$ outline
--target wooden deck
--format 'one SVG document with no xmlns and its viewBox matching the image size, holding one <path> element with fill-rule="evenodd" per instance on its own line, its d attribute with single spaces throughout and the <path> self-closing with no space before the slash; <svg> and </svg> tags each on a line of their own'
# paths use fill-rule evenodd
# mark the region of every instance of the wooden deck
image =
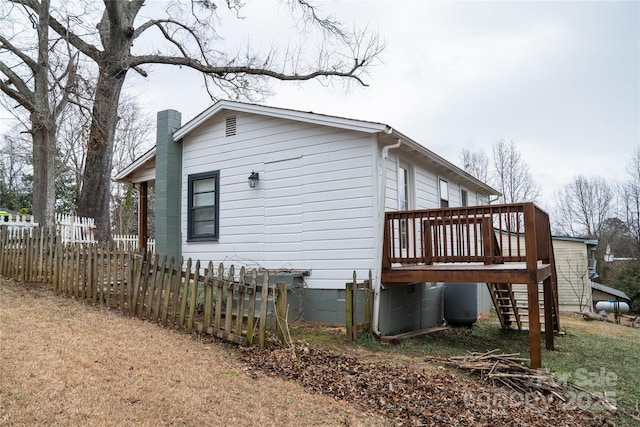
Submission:
<svg viewBox="0 0 640 427">
<path fill-rule="evenodd" d="M 417 282 L 437 282 L 460 283 L 476 282 L 485 283 L 528 283 L 532 280 L 537 283 L 543 281 L 551 275 L 551 265 L 539 262 L 534 270 L 529 270 L 525 263 L 491 264 L 463 264 L 443 263 L 423 265 L 396 266 L 382 272 L 382 282 L 387 286 Z"/>
<path fill-rule="evenodd" d="M 502 326 L 511 325 L 513 320 L 521 328 L 521 321 L 511 289 L 513 284 L 525 284 L 527 291 L 527 304 L 523 311 L 527 311 L 530 346 L 531 368 L 541 368 L 541 353 L 540 349 L 541 331 L 540 319 L 544 317 L 545 331 L 559 331 L 557 288 L 556 274 L 548 215 L 532 203 L 511 204 L 425 210 L 386 212 L 385 217 L 381 281 L 384 287 L 400 286 L 411 283 L 430 282 L 465 283 L 488 283 Z M 546 349 L 553 349 L 553 333 L 545 333 Z M 539 298 L 540 284 L 543 291 L 542 305 Z"/>
</svg>

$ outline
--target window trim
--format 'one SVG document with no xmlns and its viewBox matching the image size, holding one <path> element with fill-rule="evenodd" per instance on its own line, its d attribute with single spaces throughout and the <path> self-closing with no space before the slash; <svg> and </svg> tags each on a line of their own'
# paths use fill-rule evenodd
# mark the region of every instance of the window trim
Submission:
<svg viewBox="0 0 640 427">
<path fill-rule="evenodd" d="M 463 207 L 469 206 L 469 191 L 461 186 L 460 187 L 460 205 Z M 464 200 L 465 197 L 463 196 L 466 196 L 466 200 Z"/>
<path fill-rule="evenodd" d="M 449 207 L 450 197 L 449 188 L 449 184 L 447 180 L 443 178 L 439 177 L 438 186 L 438 196 L 440 208 L 445 208 Z M 442 183 L 446 184 L 446 198 L 443 198 L 443 188 Z M 446 206 L 442 206 L 445 204 L 446 202 Z"/>
<path fill-rule="evenodd" d="M 413 199 L 415 182 L 413 169 L 411 164 L 403 159 L 398 158 L 397 167 L 397 197 L 398 211 L 409 210 L 414 209 L 414 203 Z M 401 249 L 407 249 L 409 235 L 408 237 L 407 222 L 405 218 L 400 221 L 400 245 Z M 401 203 L 406 201 L 406 207 Z M 407 174 L 403 176 L 402 170 Z M 401 185 L 403 180 L 405 186 Z"/>
<path fill-rule="evenodd" d="M 204 241 L 217 241 L 219 237 L 219 206 L 220 172 L 219 170 L 193 174 L 188 175 L 187 214 L 187 242 Z M 194 234 L 193 229 L 193 225 L 194 209 L 203 208 L 207 206 L 195 207 L 193 205 L 193 192 L 194 182 L 197 181 L 211 178 L 215 178 L 215 184 L 214 188 L 215 194 L 214 199 L 215 221 L 214 234 Z"/>
<path fill-rule="evenodd" d="M 413 193 L 412 188 L 412 183 L 413 179 L 412 175 L 412 171 L 409 164 L 401 160 L 398 163 L 397 174 L 398 172 L 398 210 L 409 210 L 413 208 L 412 197 Z M 402 177 L 404 181 L 404 186 L 401 185 L 401 180 L 402 170 L 406 171 L 406 176 Z M 402 206 L 402 202 L 405 197 L 406 206 Z"/>
</svg>

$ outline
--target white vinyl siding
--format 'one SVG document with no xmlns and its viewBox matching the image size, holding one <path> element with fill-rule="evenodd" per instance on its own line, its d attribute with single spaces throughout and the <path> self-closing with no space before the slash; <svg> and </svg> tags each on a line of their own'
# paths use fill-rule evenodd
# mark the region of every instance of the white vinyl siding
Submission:
<svg viewBox="0 0 640 427">
<path fill-rule="evenodd" d="M 376 240 L 377 214 L 374 210 L 375 185 L 372 180 L 376 160 L 373 146 L 376 135 L 242 113 L 236 115 L 236 136 L 225 137 L 225 118 L 222 112 L 183 138 L 183 181 L 189 174 L 220 169 L 220 237 L 217 243 L 184 243 L 182 249 L 184 257 L 275 269 L 311 270 L 311 276 L 304 279 L 311 288 L 342 289 L 355 270 L 373 269 L 378 246 Z M 260 181 L 255 189 L 249 189 L 248 176 L 253 171 L 260 173 Z M 183 231 L 186 232 L 186 216 L 182 215 Z"/>
<path fill-rule="evenodd" d="M 441 177 L 433 171 L 425 168 L 418 160 L 409 164 L 410 196 L 409 209 L 434 209 L 440 207 L 440 201 L 439 180 L 444 179 L 448 185 L 448 199 L 450 207 L 462 206 L 461 202 L 460 191 L 461 185 L 454 179 Z M 387 162 L 387 182 L 385 206 L 385 210 L 389 211 L 399 209 L 401 201 L 398 198 L 400 183 L 398 182 L 399 170 L 400 165 L 405 163 L 398 160 L 397 155 L 391 153 Z M 487 197 L 481 197 L 476 193 L 467 189 L 468 199 L 468 206 L 487 204 Z"/>
<path fill-rule="evenodd" d="M 383 243 L 377 208 L 383 203 L 384 210 L 397 210 L 399 206 L 399 186 L 398 173 L 401 162 L 408 168 L 409 209 L 435 208 L 439 206 L 438 173 L 424 165 L 421 158 L 399 148 L 390 150 L 388 160 L 382 165 L 380 156 L 382 148 L 377 135 L 249 113 L 235 113 L 235 135 L 227 135 L 226 111 L 221 111 L 183 137 L 182 234 L 187 236 L 187 175 L 220 170 L 219 211 L 219 237 L 217 242 L 183 242 L 182 253 L 184 257 L 245 266 L 278 269 L 310 270 L 312 274 L 304 279 L 309 288 L 342 289 L 355 270 L 362 273 L 372 268 L 375 276 L 379 267 L 376 263 Z M 252 171 L 259 173 L 260 179 L 255 189 L 249 187 L 248 178 Z M 379 200 L 378 178 L 386 175 L 384 200 Z M 450 178 L 450 194 L 460 185 Z"/>
<path fill-rule="evenodd" d="M 432 209 L 438 207 L 437 177 L 433 172 L 416 166 L 416 209 Z"/>
</svg>

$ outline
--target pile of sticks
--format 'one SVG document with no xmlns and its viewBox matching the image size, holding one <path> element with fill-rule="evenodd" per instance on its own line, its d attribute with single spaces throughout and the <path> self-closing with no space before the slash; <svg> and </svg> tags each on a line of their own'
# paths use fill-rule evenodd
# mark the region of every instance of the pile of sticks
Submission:
<svg viewBox="0 0 640 427">
<path fill-rule="evenodd" d="M 525 365 L 530 360 L 519 357 L 520 353 L 498 353 L 498 348 L 484 353 L 470 353 L 469 355 L 444 358 L 438 357 L 429 357 L 430 360 L 437 360 L 442 362 L 447 366 L 454 367 L 478 375 L 483 382 L 490 382 L 495 386 L 501 386 L 520 393 L 533 393 L 543 397 L 552 396 L 562 402 L 566 402 L 571 398 L 567 390 L 571 388 L 587 394 L 601 402 L 604 408 L 611 412 L 615 412 L 619 409 L 609 402 L 605 396 L 598 395 L 567 381 L 561 380 L 548 370 L 534 370 Z"/>
<path fill-rule="evenodd" d="M 478 375 L 485 382 L 490 382 L 495 386 L 502 386 L 514 391 L 525 393 L 538 393 L 545 396 L 552 395 L 565 402 L 565 393 L 560 381 L 553 373 L 543 370 L 534 370 L 524 365 L 530 360 L 519 357 L 520 353 L 498 353 L 497 349 L 482 353 L 470 353 L 469 355 L 444 358 L 429 358 L 442 361 L 445 365 L 463 370 Z"/>
</svg>

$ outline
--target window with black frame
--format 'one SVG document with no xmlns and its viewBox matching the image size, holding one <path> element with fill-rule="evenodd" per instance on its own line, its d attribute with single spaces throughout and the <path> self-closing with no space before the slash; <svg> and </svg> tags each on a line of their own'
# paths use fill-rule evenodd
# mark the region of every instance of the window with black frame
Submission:
<svg viewBox="0 0 640 427">
<path fill-rule="evenodd" d="M 217 240 L 219 235 L 219 171 L 212 171 L 203 173 L 188 175 L 188 227 L 187 240 L 192 241 L 196 241 Z"/>
</svg>

